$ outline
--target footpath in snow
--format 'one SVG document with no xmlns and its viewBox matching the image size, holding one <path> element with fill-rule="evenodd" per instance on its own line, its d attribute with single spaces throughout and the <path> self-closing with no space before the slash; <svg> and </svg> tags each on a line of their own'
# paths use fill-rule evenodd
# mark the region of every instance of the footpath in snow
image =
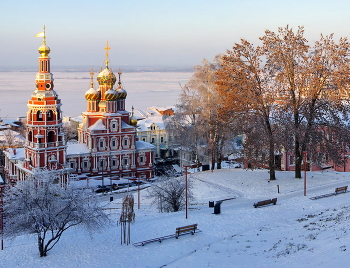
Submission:
<svg viewBox="0 0 350 268">
<path fill-rule="evenodd" d="M 307 172 L 307 197 L 304 196 L 304 179 L 293 179 L 293 172 L 277 172 L 277 181 L 268 181 L 269 175 L 266 170 L 223 169 L 190 174 L 189 178 L 193 185 L 193 192 L 196 199 L 190 206 L 188 220 L 184 211 L 173 213 L 159 213 L 156 207 L 151 206 L 151 200 L 147 198 L 147 189 L 141 190 L 141 208 L 137 209 L 138 194 L 134 191 L 136 219 L 131 228 L 131 243 L 137 242 L 174 233 L 176 227 L 197 223 L 201 233 L 182 236 L 178 239 L 170 239 L 138 247 L 120 244 L 120 228 L 116 224 L 120 216 L 121 199 L 114 198 L 113 202 L 103 201 L 114 223 L 92 237 L 77 228 L 67 231 L 52 251 L 44 258 L 39 258 L 35 237 L 31 235 L 19 237 L 12 241 L 5 240 L 5 250 L 0 252 L 0 268 L 5 267 L 294 267 L 350 267 L 347 263 L 350 258 L 350 202 L 350 192 L 311 201 L 310 197 L 333 192 L 336 187 L 350 185 L 350 174 L 334 172 Z M 213 214 L 213 208 L 208 208 L 208 202 L 232 198 L 236 198 L 221 203 L 221 214 Z M 253 203 L 272 198 L 278 198 L 277 204 L 254 208 Z"/>
</svg>

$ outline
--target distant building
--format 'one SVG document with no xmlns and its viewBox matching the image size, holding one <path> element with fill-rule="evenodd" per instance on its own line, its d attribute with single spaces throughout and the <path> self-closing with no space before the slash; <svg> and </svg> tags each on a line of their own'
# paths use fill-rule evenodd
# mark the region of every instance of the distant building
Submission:
<svg viewBox="0 0 350 268">
<path fill-rule="evenodd" d="M 107 42 L 105 68 L 98 74 L 97 79 L 99 87 L 95 90 L 92 71 L 90 88 L 85 94 L 87 109 L 82 115 L 82 120 L 78 128 L 78 143 L 67 143 L 64 137 L 61 107 L 61 102 L 54 88 L 54 80 L 50 68 L 50 49 L 46 44 L 46 39 L 44 35 L 43 44 L 39 48 L 39 71 L 36 75 L 36 87 L 28 102 L 26 141 L 23 148 L 9 149 L 5 154 L 5 175 L 7 180 L 14 182 L 18 180 L 23 180 L 37 168 L 46 168 L 60 172 L 62 182 L 67 182 L 72 173 L 84 176 L 109 176 L 116 179 L 124 177 L 131 178 L 153 178 L 154 146 L 146 142 L 137 140 L 136 129 L 136 122 L 125 109 L 126 92 L 122 87 L 120 77 L 122 72 L 118 72 L 119 78 L 117 89 L 113 88 L 117 80 L 109 65 L 108 54 L 109 48 Z"/>
<path fill-rule="evenodd" d="M 137 133 L 139 140 L 144 142 L 148 142 L 155 146 L 155 154 L 156 159 L 164 159 L 168 157 L 172 157 L 176 154 L 171 145 L 172 136 L 166 131 L 164 123 L 164 116 L 170 116 L 174 115 L 174 109 L 171 107 L 162 108 L 152 107 L 145 110 L 137 110 L 138 114 L 137 114 L 136 118 L 138 118 L 137 127 Z"/>
</svg>

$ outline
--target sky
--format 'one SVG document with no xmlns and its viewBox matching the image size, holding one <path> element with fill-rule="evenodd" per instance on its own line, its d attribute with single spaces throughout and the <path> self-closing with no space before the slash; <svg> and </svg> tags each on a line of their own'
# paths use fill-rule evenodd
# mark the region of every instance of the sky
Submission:
<svg viewBox="0 0 350 268">
<path fill-rule="evenodd" d="M 115 68 L 126 66 L 194 66 L 201 63 L 204 58 L 212 60 L 216 54 L 223 53 L 242 38 L 258 44 L 258 37 L 262 36 L 265 30 L 277 31 L 278 27 L 284 27 L 288 25 L 293 28 L 304 25 L 306 38 L 311 42 L 319 38 L 321 32 L 325 35 L 334 33 L 336 38 L 349 36 L 350 15 L 346 12 L 350 9 L 350 1 L 342 0 L 296 0 L 292 1 L 276 0 L 170 0 L 131 0 L 127 1 L 111 0 L 90 1 L 82 0 L 63 0 L 57 1 L 20 0 L 16 1 L 0 1 L 0 67 L 37 66 L 37 50 L 42 41 L 34 36 L 46 26 L 47 45 L 51 48 L 51 66 L 102 66 L 105 58 L 104 46 L 108 40 L 110 48 L 110 63 Z"/>
</svg>

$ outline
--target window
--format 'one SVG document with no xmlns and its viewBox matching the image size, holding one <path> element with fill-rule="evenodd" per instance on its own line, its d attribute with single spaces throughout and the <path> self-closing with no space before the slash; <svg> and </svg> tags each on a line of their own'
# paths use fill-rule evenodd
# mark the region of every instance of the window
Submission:
<svg viewBox="0 0 350 268">
<path fill-rule="evenodd" d="M 37 121 L 42 121 L 43 120 L 42 113 L 43 112 L 39 111 L 37 113 Z"/>
<path fill-rule="evenodd" d="M 125 166 L 128 165 L 128 159 L 126 158 L 122 159 L 124 160 L 124 164 Z"/>
<path fill-rule="evenodd" d="M 142 155 L 140 158 L 140 163 L 143 163 L 144 161 L 144 157 Z"/>
<path fill-rule="evenodd" d="M 155 142 L 155 138 L 152 138 L 151 143 L 154 143 Z"/>
<path fill-rule="evenodd" d="M 165 142 L 164 141 L 164 138 L 162 136 L 161 138 L 161 143 Z"/>
<path fill-rule="evenodd" d="M 114 118 L 110 123 L 110 127 L 111 131 L 117 131 L 118 129 L 118 123 Z"/>
<path fill-rule="evenodd" d="M 105 145 L 105 140 L 102 138 L 100 138 L 98 143 L 99 147 L 100 150 L 104 150 L 105 148 L 104 149 Z"/>
<path fill-rule="evenodd" d="M 295 165 L 294 156 L 292 155 L 289 156 L 289 160 L 290 164 L 289 162 L 290 165 Z"/>
<path fill-rule="evenodd" d="M 53 119 L 53 113 L 50 109 L 47 113 L 47 121 L 52 121 Z"/>
<path fill-rule="evenodd" d="M 145 142 L 146 142 L 146 138 L 141 139 Z"/>
<path fill-rule="evenodd" d="M 54 141 L 55 135 L 56 134 L 52 131 L 51 131 L 47 133 L 49 134 L 47 136 L 48 142 L 54 142 L 55 140 Z"/>
<path fill-rule="evenodd" d="M 28 141 L 32 142 L 33 140 L 32 132 L 30 131 L 29 130 L 28 137 Z"/>
<path fill-rule="evenodd" d="M 124 139 L 124 145 L 127 146 L 128 144 L 128 140 L 126 139 Z"/>
<path fill-rule="evenodd" d="M 117 161 L 116 160 L 112 160 L 112 165 L 114 168 L 117 164 Z"/>
<path fill-rule="evenodd" d="M 99 165 L 100 170 L 103 170 L 105 167 L 105 161 L 104 160 L 100 160 Z"/>
<path fill-rule="evenodd" d="M 75 163 L 74 162 L 70 162 L 70 168 L 75 169 Z"/>
</svg>

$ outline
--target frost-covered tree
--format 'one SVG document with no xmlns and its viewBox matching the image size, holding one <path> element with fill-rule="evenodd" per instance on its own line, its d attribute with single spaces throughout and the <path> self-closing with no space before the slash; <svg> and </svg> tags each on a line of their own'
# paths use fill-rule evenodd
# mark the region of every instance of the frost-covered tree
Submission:
<svg viewBox="0 0 350 268">
<path fill-rule="evenodd" d="M 212 170 L 216 163 L 218 168 L 221 168 L 221 162 L 225 143 L 232 135 L 232 129 L 228 123 L 224 113 L 219 112 L 220 102 L 220 96 L 216 91 L 216 83 L 217 78 L 216 71 L 220 67 L 219 54 L 212 63 L 204 58 L 201 65 L 194 66 L 194 73 L 191 78 L 182 89 L 176 108 L 176 116 L 173 116 L 170 128 L 177 132 L 173 136 L 183 142 L 188 144 L 187 149 L 192 151 L 196 162 L 201 161 L 209 164 L 210 159 Z M 187 137 L 184 140 L 183 136 Z"/>
<path fill-rule="evenodd" d="M 266 67 L 272 79 L 270 84 L 278 91 L 279 99 L 279 104 L 284 110 L 287 120 L 282 124 L 290 126 L 293 142 L 293 148 L 295 160 L 295 178 L 301 178 L 301 169 L 304 151 L 312 151 L 323 144 L 328 144 L 324 148 L 332 159 L 336 162 L 345 152 L 339 148 L 339 142 L 349 143 L 349 134 L 346 127 L 350 110 L 349 95 L 350 67 L 350 59 L 349 55 L 350 45 L 347 38 L 340 38 L 338 42 L 333 39 L 333 34 L 326 36 L 321 35 L 314 45 L 309 45 L 304 35 L 304 27 L 299 27 L 295 31 L 287 26 L 275 32 L 267 30 L 261 39 L 263 43 L 264 54 L 267 61 Z M 329 139 L 330 133 L 333 137 Z"/>
<path fill-rule="evenodd" d="M 175 177 L 169 176 L 171 177 L 163 177 L 161 181 L 152 185 L 148 190 L 148 196 L 153 199 L 153 204 L 156 204 L 161 212 L 163 211 L 168 212 L 176 212 L 185 208 L 186 202 L 186 182 L 184 177 Z M 191 184 L 188 180 L 188 200 L 194 200 L 193 195 L 191 191 Z"/>
<path fill-rule="evenodd" d="M 22 234 L 30 234 L 35 233 L 37 236 L 39 253 L 41 257 L 47 256 L 47 252 L 51 250 L 58 242 L 65 231 L 74 226 L 81 225 L 91 234 L 102 227 L 109 222 L 107 215 L 103 212 L 92 190 L 88 188 L 83 189 L 79 189 L 69 185 L 59 185 L 59 175 L 56 171 L 43 170 L 39 170 L 32 176 L 24 181 L 18 181 L 15 186 L 8 186 L 5 191 L 4 196 L 5 236 L 11 238 L 15 237 Z"/>
</svg>

